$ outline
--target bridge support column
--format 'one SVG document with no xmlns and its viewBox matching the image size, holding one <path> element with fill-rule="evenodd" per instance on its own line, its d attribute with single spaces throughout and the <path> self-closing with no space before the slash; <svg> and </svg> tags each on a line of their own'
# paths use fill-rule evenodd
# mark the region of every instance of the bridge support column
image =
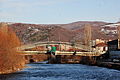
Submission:
<svg viewBox="0 0 120 80">
<path fill-rule="evenodd" d="M 53 64 L 60 64 L 61 62 L 61 55 L 50 55 L 48 61 L 48 63 Z"/>
</svg>

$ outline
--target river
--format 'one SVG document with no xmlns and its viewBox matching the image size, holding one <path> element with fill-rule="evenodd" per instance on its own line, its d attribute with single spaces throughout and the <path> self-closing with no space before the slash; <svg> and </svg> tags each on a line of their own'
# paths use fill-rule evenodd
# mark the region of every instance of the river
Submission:
<svg viewBox="0 0 120 80">
<path fill-rule="evenodd" d="M 45 64 L 35 63 L 34 63 L 26 65 L 29 66 L 21 71 L 15 73 L 3 75 L 0 75 L 0 80 L 120 80 L 120 71 L 118 70 L 110 69 L 94 66 L 90 66 L 79 64 Z"/>
</svg>

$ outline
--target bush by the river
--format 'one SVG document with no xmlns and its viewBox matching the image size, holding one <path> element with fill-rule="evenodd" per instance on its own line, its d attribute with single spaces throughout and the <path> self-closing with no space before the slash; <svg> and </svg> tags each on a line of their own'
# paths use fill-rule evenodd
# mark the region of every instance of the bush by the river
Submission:
<svg viewBox="0 0 120 80">
<path fill-rule="evenodd" d="M 0 74 L 5 73 L 10 73 L 21 69 L 22 67 L 23 69 L 24 64 L 24 60 L 23 56 L 22 56 L 17 53 L 17 48 L 15 47 L 19 47 L 21 45 L 20 41 L 16 35 L 12 30 L 13 29 L 9 28 L 6 24 L 1 23 L 0 26 Z"/>
</svg>

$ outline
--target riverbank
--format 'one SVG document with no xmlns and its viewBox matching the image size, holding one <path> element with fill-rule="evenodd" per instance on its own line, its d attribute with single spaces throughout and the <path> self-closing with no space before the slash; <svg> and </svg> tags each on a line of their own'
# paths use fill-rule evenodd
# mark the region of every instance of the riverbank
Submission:
<svg viewBox="0 0 120 80">
<path fill-rule="evenodd" d="M 0 72 L 0 74 L 6 74 L 13 73 L 19 71 L 20 71 L 25 68 L 26 68 L 26 66 L 22 66 L 20 67 L 19 65 L 19 68 L 15 67 L 13 67 L 11 68 Z"/>
<path fill-rule="evenodd" d="M 9 64 L 3 65 L 1 63 L 2 68 L 0 68 L 0 74 L 7 74 L 16 72 L 21 70 L 27 67 L 24 65 L 30 63 L 34 62 L 38 62 L 47 60 L 48 56 L 47 58 L 47 55 L 43 54 L 39 54 L 37 55 L 23 55 L 25 56 L 21 57 L 21 60 L 23 57 L 23 62 L 22 62 L 18 64 L 13 64 L 9 66 L 7 65 Z"/>
<path fill-rule="evenodd" d="M 99 58 L 97 61 L 97 57 L 82 56 L 81 56 L 55 56 L 57 57 L 52 57 L 49 62 L 49 64 L 82 64 L 86 65 L 95 66 L 103 67 L 113 69 L 120 70 L 120 63 L 118 62 L 111 62 L 107 60 L 108 61 L 101 59 L 103 60 L 99 60 Z"/>
<path fill-rule="evenodd" d="M 120 63 L 108 62 L 97 62 L 96 65 L 100 67 L 106 67 L 107 68 L 120 70 Z"/>
<path fill-rule="evenodd" d="M 110 62 L 98 61 L 95 62 L 97 63 L 89 63 L 89 65 L 87 61 L 87 63 L 79 63 L 81 64 L 93 66 L 103 67 L 107 68 L 112 69 L 120 70 L 120 63 Z"/>
</svg>

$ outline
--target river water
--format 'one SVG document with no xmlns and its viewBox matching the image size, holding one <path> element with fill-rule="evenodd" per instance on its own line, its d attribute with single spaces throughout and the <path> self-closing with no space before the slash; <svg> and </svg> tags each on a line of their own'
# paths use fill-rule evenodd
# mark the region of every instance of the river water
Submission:
<svg viewBox="0 0 120 80">
<path fill-rule="evenodd" d="M 120 80 L 120 71 L 118 70 L 103 68 L 95 66 L 90 66 L 78 64 L 45 64 L 35 63 L 34 63 L 26 65 L 29 66 L 21 71 L 15 73 L 4 75 L 0 75 L 0 80 Z"/>
</svg>

